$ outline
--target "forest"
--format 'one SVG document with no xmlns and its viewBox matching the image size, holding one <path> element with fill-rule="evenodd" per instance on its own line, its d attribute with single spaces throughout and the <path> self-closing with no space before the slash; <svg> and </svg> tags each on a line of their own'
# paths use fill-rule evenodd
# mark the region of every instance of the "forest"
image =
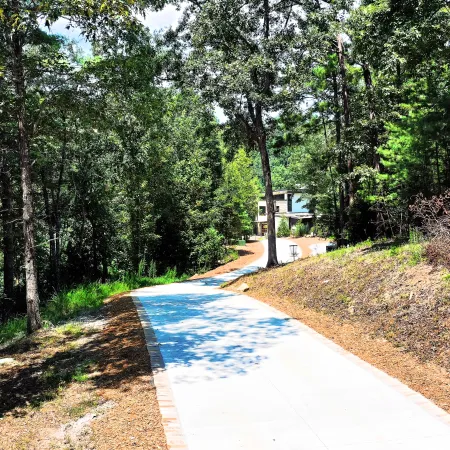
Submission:
<svg viewBox="0 0 450 450">
<path fill-rule="evenodd" d="M 450 0 L 196 0 L 178 3 L 161 0 L 35 0 L 0 0 L 0 163 L 2 279 L 0 305 L 0 321 L 27 312 L 29 332 L 42 327 L 40 308 L 59 292 L 90 281 L 108 282 L 131 274 L 160 275 L 171 269 L 182 275 L 208 270 L 227 257 L 225 243 L 252 234 L 257 202 L 265 191 L 268 215 L 269 266 L 276 265 L 273 189 L 302 189 L 316 217 L 315 232 L 335 237 L 340 246 L 370 239 L 406 238 L 417 225 L 430 222 L 429 208 L 438 219 L 447 213 L 449 199 L 444 195 L 450 187 Z M 174 3 L 183 12 L 177 27 L 153 33 L 138 18 Z M 87 53 L 65 36 L 52 33 L 52 24 L 61 19 L 80 31 L 91 47 Z M 227 120 L 217 120 L 217 111 L 222 111 Z"/>
</svg>

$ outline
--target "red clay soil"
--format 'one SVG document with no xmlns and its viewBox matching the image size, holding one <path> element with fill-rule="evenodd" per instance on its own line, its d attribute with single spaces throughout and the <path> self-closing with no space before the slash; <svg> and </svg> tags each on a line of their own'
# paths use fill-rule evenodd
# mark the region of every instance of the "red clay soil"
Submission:
<svg viewBox="0 0 450 450">
<path fill-rule="evenodd" d="M 252 241 L 247 243 L 244 247 L 238 247 L 239 258 L 236 260 L 226 264 L 218 267 L 206 273 L 199 275 L 195 275 L 190 279 L 195 279 L 208 278 L 213 276 L 222 274 L 234 271 L 241 269 L 254 262 L 263 256 L 264 252 L 263 244 L 259 241 Z"/>
</svg>

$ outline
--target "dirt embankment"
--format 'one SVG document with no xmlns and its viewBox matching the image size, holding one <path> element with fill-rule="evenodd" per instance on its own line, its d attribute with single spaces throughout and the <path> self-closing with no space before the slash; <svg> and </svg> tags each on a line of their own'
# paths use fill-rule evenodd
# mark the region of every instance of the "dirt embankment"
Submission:
<svg viewBox="0 0 450 450">
<path fill-rule="evenodd" d="M 131 298 L 124 296 L 114 296 L 95 317 L 90 317 L 53 329 L 42 331 L 0 352 L 0 360 L 9 358 L 7 364 L 0 364 L 0 449 L 92 449 L 101 450 L 134 448 L 139 449 L 165 450 L 167 447 L 155 390 L 152 384 L 151 368 L 142 328 Z"/>
<path fill-rule="evenodd" d="M 213 276 L 227 273 L 235 271 L 245 267 L 251 264 L 256 261 L 263 256 L 264 252 L 263 244 L 259 241 L 250 241 L 252 242 L 247 242 L 245 246 L 236 248 L 240 257 L 236 260 L 231 262 L 220 266 L 214 269 L 203 274 L 193 276 L 191 279 L 197 279 L 208 278 Z"/>
<path fill-rule="evenodd" d="M 450 276 L 446 270 L 434 268 L 423 261 L 421 247 L 416 244 L 402 247 L 386 248 L 374 246 L 342 250 L 330 254 L 298 261 L 290 265 L 260 272 L 240 279 L 228 289 L 234 289 L 244 281 L 250 288 L 248 294 L 281 310 L 301 321 L 356 355 L 401 381 L 430 399 L 450 413 Z"/>
</svg>

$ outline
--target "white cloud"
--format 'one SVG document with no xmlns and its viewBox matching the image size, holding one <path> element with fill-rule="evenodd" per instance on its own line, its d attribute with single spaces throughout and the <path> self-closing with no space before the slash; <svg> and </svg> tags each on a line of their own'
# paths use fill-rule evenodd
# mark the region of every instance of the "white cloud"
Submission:
<svg viewBox="0 0 450 450">
<path fill-rule="evenodd" d="M 165 29 L 176 26 L 182 14 L 182 10 L 178 10 L 174 5 L 169 5 L 160 11 L 155 12 L 153 11 L 148 11 L 144 17 L 140 17 L 141 22 L 151 30 L 154 31 Z"/>
<path fill-rule="evenodd" d="M 224 111 L 221 107 L 217 106 L 215 108 L 215 115 L 218 121 L 222 124 L 227 122 L 228 121 L 228 117 L 225 115 Z"/>
<path fill-rule="evenodd" d="M 155 12 L 149 10 L 144 17 L 139 17 L 142 23 L 152 31 L 155 31 L 169 28 L 173 26 L 176 26 L 182 14 L 182 11 L 177 9 L 174 5 L 168 5 L 163 10 Z M 53 34 L 59 34 L 77 42 L 80 48 L 88 52 L 90 51 L 91 47 L 88 41 L 81 34 L 81 30 L 75 27 L 67 28 L 69 22 L 65 19 L 60 19 L 51 25 L 50 32 Z M 43 26 L 46 30 L 48 29 Z"/>
</svg>

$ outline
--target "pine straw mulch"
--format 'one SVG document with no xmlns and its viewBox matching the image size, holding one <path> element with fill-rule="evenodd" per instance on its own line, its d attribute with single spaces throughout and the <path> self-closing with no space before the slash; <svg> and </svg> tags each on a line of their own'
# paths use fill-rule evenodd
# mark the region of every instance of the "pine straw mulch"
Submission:
<svg viewBox="0 0 450 450">
<path fill-rule="evenodd" d="M 0 351 L 0 359 L 9 357 L 14 359 L 12 363 L 0 365 L 0 449 L 98 449 L 142 449 L 161 450 L 167 447 L 155 390 L 152 384 L 151 367 L 139 318 L 131 298 L 123 294 L 110 298 L 95 317 L 87 317 L 61 327 L 43 331 Z"/>
<path fill-rule="evenodd" d="M 423 262 L 413 266 L 398 258 L 376 252 L 368 254 L 363 250 L 342 258 L 323 257 L 301 260 L 293 264 L 243 277 L 229 285 L 226 289 L 235 290 L 244 282 L 250 287 L 247 294 L 284 312 L 307 325 L 355 355 L 397 379 L 423 395 L 450 413 L 450 277 L 443 271 L 432 267 Z"/>
</svg>

